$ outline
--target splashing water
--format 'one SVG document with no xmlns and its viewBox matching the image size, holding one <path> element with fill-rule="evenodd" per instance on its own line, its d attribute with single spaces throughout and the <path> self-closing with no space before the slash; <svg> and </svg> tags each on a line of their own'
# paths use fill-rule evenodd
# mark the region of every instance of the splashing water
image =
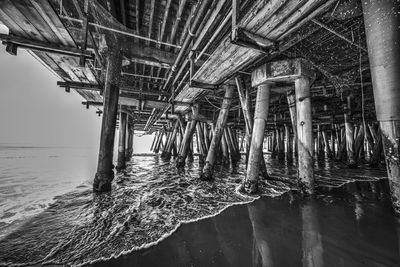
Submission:
<svg viewBox="0 0 400 267">
<path fill-rule="evenodd" d="M 216 167 L 214 182 L 206 182 L 198 180 L 200 167 L 197 163 L 189 163 L 184 172 L 178 172 L 171 162 L 162 162 L 156 157 L 136 157 L 129 164 L 126 172 L 116 177 L 111 194 L 93 195 L 90 182 L 80 186 L 72 192 L 56 197 L 54 202 L 45 211 L 34 217 L 0 241 L 0 264 L 12 265 L 42 263 L 56 263 L 72 265 L 79 265 L 104 260 L 154 245 L 173 233 L 182 223 L 189 222 L 216 215 L 232 205 L 252 202 L 261 195 L 272 197 L 278 196 L 292 189 L 295 180 L 296 170 L 294 166 L 280 163 L 267 157 L 268 169 L 274 180 L 264 181 L 259 195 L 252 196 L 240 194 L 237 189 L 245 172 L 245 166 L 243 161 L 235 166 L 222 166 Z M 370 170 L 366 169 L 352 170 L 344 169 L 327 163 L 316 169 L 317 186 L 336 187 L 355 180 L 374 181 L 385 177 L 385 172 L 381 170 Z"/>
</svg>

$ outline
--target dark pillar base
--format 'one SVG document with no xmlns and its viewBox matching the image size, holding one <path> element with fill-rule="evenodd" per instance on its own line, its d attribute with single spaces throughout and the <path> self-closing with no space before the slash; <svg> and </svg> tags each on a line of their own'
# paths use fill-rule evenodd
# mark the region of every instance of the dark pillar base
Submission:
<svg viewBox="0 0 400 267">
<path fill-rule="evenodd" d="M 205 181 L 209 181 L 213 180 L 213 172 L 212 170 L 213 166 L 207 165 L 208 167 L 204 169 L 200 176 L 200 180 Z"/>
<path fill-rule="evenodd" d="M 246 180 L 243 184 L 243 189 L 246 193 L 250 194 L 254 194 L 258 192 L 258 180 Z"/>
<path fill-rule="evenodd" d="M 96 192 L 100 193 L 101 192 L 110 192 L 111 190 L 111 183 L 114 177 L 114 173 L 113 172 L 109 173 L 98 173 L 100 172 L 96 173 L 93 184 L 93 191 Z"/>
<path fill-rule="evenodd" d="M 185 159 L 180 155 L 179 154 L 176 160 L 176 167 L 179 168 L 184 168 L 185 164 Z"/>
</svg>

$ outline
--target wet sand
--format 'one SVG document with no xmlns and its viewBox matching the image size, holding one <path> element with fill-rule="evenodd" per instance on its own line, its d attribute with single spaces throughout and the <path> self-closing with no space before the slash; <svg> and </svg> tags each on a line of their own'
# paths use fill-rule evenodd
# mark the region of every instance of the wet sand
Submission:
<svg viewBox="0 0 400 267">
<path fill-rule="evenodd" d="M 97 267 L 110 266 L 302 266 L 400 266 L 400 219 L 393 216 L 393 212 L 390 203 L 387 180 L 382 180 L 375 182 L 353 182 L 339 188 L 321 188 L 314 199 L 304 199 L 296 192 L 292 191 L 276 198 L 264 197 L 249 204 L 238 205 L 230 207 L 217 216 L 182 225 L 177 231 L 158 245 L 104 262 L 99 262 L 92 265 Z"/>
</svg>

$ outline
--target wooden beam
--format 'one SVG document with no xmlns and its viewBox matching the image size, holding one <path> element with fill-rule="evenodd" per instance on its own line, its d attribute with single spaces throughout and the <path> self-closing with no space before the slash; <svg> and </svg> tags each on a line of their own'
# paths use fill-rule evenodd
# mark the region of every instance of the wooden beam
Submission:
<svg viewBox="0 0 400 267">
<path fill-rule="evenodd" d="M 160 36 L 160 41 L 163 41 L 165 30 L 167 22 L 169 11 L 170 13 L 171 4 L 172 0 L 167 0 L 166 6 L 165 8 L 164 15 L 161 27 Z M 160 46 L 162 45 L 158 44 L 158 48 L 160 48 Z"/>
<path fill-rule="evenodd" d="M 93 54 L 89 51 L 83 51 L 77 48 L 61 46 L 54 44 L 48 42 L 36 41 L 21 37 L 12 35 L 0 34 L 0 40 L 2 40 L 4 44 L 12 44 L 19 47 L 31 50 L 59 54 L 70 56 L 78 57 L 83 56 L 88 59 L 93 59 Z"/>
<path fill-rule="evenodd" d="M 150 14 L 149 23 L 148 34 L 148 38 L 151 38 L 153 25 L 154 16 L 155 8 L 155 0 L 151 0 L 150 7 Z M 147 45 L 149 45 L 149 41 L 146 41 Z"/>
<path fill-rule="evenodd" d="M 140 34 L 140 2 L 141 1 L 137 0 L 135 2 L 136 5 L 135 6 L 136 23 L 136 33 L 139 34 Z"/>
<path fill-rule="evenodd" d="M 128 26 L 127 23 L 127 16 L 126 11 L 125 0 L 120 0 L 120 11 L 123 25 Z"/>
<path fill-rule="evenodd" d="M 121 75 L 132 76 L 142 78 L 144 78 L 158 80 L 166 80 L 165 78 L 159 77 L 155 77 L 144 75 L 132 73 L 122 72 Z"/>
<path fill-rule="evenodd" d="M 260 51 L 264 53 L 269 53 L 270 49 L 277 50 L 277 45 L 273 42 L 263 37 L 256 34 L 250 32 L 245 29 L 241 28 L 235 28 L 237 29 L 233 30 L 233 34 L 231 38 L 232 43 L 241 46 L 246 47 Z"/>
<path fill-rule="evenodd" d="M 368 52 L 366 48 L 361 46 L 360 45 L 355 43 L 343 35 L 330 28 L 324 24 L 315 19 L 313 19 L 312 22 L 314 23 L 335 35 L 344 40 L 350 44 L 360 49 L 365 52 Z"/>
<path fill-rule="evenodd" d="M 138 45 L 140 44 L 128 43 L 130 44 L 126 44 L 123 50 L 126 54 L 130 56 L 131 58 L 139 60 L 143 60 L 160 64 L 160 66 L 166 67 L 170 68 L 169 67 L 173 65 L 177 54 L 173 53 L 164 51 L 148 46 Z M 147 64 L 151 66 L 151 63 Z"/>
<path fill-rule="evenodd" d="M 119 100 L 119 105 L 131 106 L 136 107 L 140 106 L 140 105 L 142 101 L 143 108 L 153 108 L 160 109 L 169 104 L 170 103 L 166 101 L 156 100 L 143 100 L 141 101 L 138 99 L 126 97 L 120 97 Z M 96 106 L 102 106 L 104 102 L 94 101 L 83 101 L 82 103 L 83 105 Z M 179 106 L 191 106 L 191 103 L 188 103 L 176 101 L 175 103 L 174 101 L 174 105 Z"/>
<path fill-rule="evenodd" d="M 175 37 L 179 24 L 180 23 L 182 14 L 187 1 L 188 0 L 181 0 L 179 6 L 176 19 L 173 25 L 171 32 L 171 34 L 169 42 L 173 43 L 173 41 Z"/>
<path fill-rule="evenodd" d="M 159 68 L 170 69 L 170 65 L 166 63 L 161 62 L 153 60 L 146 59 L 134 57 L 129 60 L 133 63 L 137 63 Z"/>
<path fill-rule="evenodd" d="M 238 22 L 240 18 L 239 16 L 240 10 L 240 0 L 232 0 L 232 37 L 235 36 L 235 33 L 237 29 Z"/>
</svg>

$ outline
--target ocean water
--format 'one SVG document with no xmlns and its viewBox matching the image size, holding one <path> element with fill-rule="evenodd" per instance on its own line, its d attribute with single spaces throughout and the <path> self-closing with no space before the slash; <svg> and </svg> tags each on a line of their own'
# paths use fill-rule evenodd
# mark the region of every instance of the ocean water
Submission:
<svg viewBox="0 0 400 267">
<path fill-rule="evenodd" d="M 91 154 L 87 151 L 71 150 L 67 151 L 35 148 L 29 152 L 25 152 L 23 159 L 20 163 L 11 163 L 14 157 L 18 162 L 20 152 L 5 148 L 1 160 L 9 163 L 1 167 L 2 182 L 0 204 L 8 209 L 2 212 L 2 236 L 0 240 L 0 265 L 11 265 L 45 263 L 80 265 L 102 261 L 114 258 L 153 246 L 172 234 L 183 224 L 214 216 L 233 205 L 250 203 L 261 196 L 273 198 L 278 197 L 287 192 L 296 189 L 295 182 L 296 170 L 293 164 L 279 162 L 266 155 L 266 159 L 272 180 L 264 181 L 259 195 L 245 195 L 237 191 L 245 172 L 244 160 L 233 166 L 217 166 L 213 183 L 198 180 L 201 168 L 196 161 L 188 164 L 184 171 L 178 171 L 170 161 L 165 162 L 157 156 L 135 157 L 129 162 L 126 172 L 118 175 L 114 180 L 112 193 L 96 195 L 91 192 L 91 178 L 94 172 L 92 165 L 86 166 L 82 162 L 91 162 L 85 157 Z M 317 187 L 322 188 L 335 188 L 353 181 L 377 181 L 386 177 L 385 170 L 362 168 L 353 171 L 338 164 L 324 162 L 316 165 Z"/>
<path fill-rule="evenodd" d="M 0 238 L 7 234 L 29 218 L 45 210 L 50 204 L 54 202 L 54 197 L 71 191 L 81 184 L 88 184 L 96 170 L 97 149 L 91 148 L 61 147 L 29 146 L 25 146 L 9 144 L 0 144 Z"/>
</svg>

